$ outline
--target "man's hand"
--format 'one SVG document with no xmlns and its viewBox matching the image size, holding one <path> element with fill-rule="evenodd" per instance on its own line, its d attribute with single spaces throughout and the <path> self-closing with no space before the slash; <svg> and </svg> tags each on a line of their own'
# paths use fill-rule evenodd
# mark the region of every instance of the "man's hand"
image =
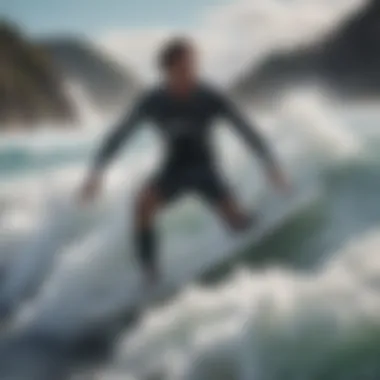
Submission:
<svg viewBox="0 0 380 380">
<path fill-rule="evenodd" d="M 277 167 L 273 167 L 269 169 L 269 174 L 271 181 L 277 189 L 283 193 L 288 195 L 292 192 L 292 188 L 290 183 L 288 179 L 285 175 L 282 170 L 281 170 Z"/>
<path fill-rule="evenodd" d="M 97 195 L 98 194 L 102 184 L 102 175 L 99 173 L 92 173 L 87 179 L 84 183 L 80 191 L 80 200 L 84 202 L 93 200 Z"/>
</svg>

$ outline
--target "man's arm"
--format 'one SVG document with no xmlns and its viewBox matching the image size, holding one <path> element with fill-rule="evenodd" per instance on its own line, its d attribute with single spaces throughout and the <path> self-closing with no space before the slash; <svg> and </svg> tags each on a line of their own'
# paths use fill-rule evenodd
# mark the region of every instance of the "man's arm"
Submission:
<svg viewBox="0 0 380 380">
<path fill-rule="evenodd" d="M 93 170 L 97 172 L 102 171 L 116 154 L 123 144 L 126 143 L 138 125 L 147 115 L 147 101 L 144 99 L 137 102 L 130 112 L 125 116 L 121 120 L 110 134 L 105 139 L 95 159 L 93 166 Z"/>
<path fill-rule="evenodd" d="M 121 121 L 105 140 L 98 153 L 96 156 L 88 177 L 83 186 L 81 193 L 81 198 L 84 199 L 93 198 L 96 194 L 101 186 L 103 172 L 106 166 L 121 147 L 130 137 L 138 125 L 148 114 L 148 100 L 145 98 L 137 102 L 133 108 Z"/>
<path fill-rule="evenodd" d="M 225 98 L 220 97 L 219 102 L 220 112 L 223 117 L 225 117 L 240 134 L 249 145 L 252 150 L 260 157 L 267 166 L 275 165 L 275 159 L 266 142 L 262 136 L 258 132 L 256 128 L 250 123 L 247 120 L 233 103 L 233 102 Z"/>
<path fill-rule="evenodd" d="M 287 182 L 281 170 L 279 163 L 264 139 L 259 133 L 255 127 L 250 123 L 246 119 L 234 104 L 234 103 L 225 97 L 219 96 L 218 102 L 221 115 L 231 122 L 232 126 L 237 130 L 255 153 L 257 153 L 264 164 L 273 182 L 278 186 L 284 188 L 288 187 Z"/>
</svg>

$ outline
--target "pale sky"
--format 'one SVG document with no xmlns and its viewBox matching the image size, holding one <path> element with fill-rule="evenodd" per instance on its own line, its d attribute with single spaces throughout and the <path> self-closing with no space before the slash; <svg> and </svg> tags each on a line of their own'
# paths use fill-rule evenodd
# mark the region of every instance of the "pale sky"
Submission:
<svg viewBox="0 0 380 380">
<path fill-rule="evenodd" d="M 13 21 L 22 26 L 24 30 L 35 36 L 72 34 L 89 37 L 101 47 L 142 75 L 154 76 L 153 60 L 155 55 L 155 50 L 168 35 L 180 32 L 195 38 L 203 53 L 205 74 L 224 82 L 250 68 L 253 62 L 257 62 L 270 51 L 287 49 L 318 38 L 335 27 L 339 21 L 364 4 L 367 0 L 0 0 L 0 15 Z"/>
<path fill-rule="evenodd" d="M 29 32 L 36 35 L 69 33 L 82 34 L 93 36 L 100 35 L 113 30 L 139 28 L 137 29 L 168 27 L 179 28 L 186 28 L 193 27 L 199 17 L 207 8 L 228 3 L 235 0 L 0 0 L 0 15 L 9 19 L 21 25 Z"/>
</svg>

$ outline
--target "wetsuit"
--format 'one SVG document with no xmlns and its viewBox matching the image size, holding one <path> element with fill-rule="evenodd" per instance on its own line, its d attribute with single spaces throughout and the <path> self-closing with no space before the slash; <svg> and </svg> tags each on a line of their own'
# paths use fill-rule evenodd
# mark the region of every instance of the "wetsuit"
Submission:
<svg viewBox="0 0 380 380">
<path fill-rule="evenodd" d="M 187 97 L 182 99 L 171 94 L 164 88 L 153 89 L 143 96 L 115 131 L 113 131 L 103 146 L 96 160 L 95 165 L 97 169 L 102 169 L 120 147 L 143 121 L 150 121 L 157 127 L 167 145 L 165 163 L 152 180 L 152 184 L 159 193 L 161 199 L 168 201 L 185 192 L 192 190 L 196 191 L 210 201 L 216 202 L 228 195 L 228 191 L 216 169 L 214 153 L 211 144 L 211 135 L 213 123 L 217 118 L 222 117 L 228 119 L 235 128 L 258 155 L 263 159 L 265 164 L 271 164 L 273 160 L 269 150 L 263 140 L 237 110 L 233 104 L 217 91 L 205 85 L 200 85 Z"/>
<path fill-rule="evenodd" d="M 211 142 L 212 127 L 216 119 L 221 117 L 227 119 L 230 123 L 264 162 L 264 164 L 270 166 L 274 164 L 272 156 L 263 140 L 252 126 L 248 123 L 231 102 L 217 91 L 207 86 L 201 84 L 185 98 L 176 97 L 163 87 L 156 88 L 148 92 L 140 99 L 114 132 L 106 140 L 95 162 L 95 170 L 101 170 L 116 152 L 142 122 L 152 122 L 158 129 L 167 145 L 165 161 L 160 170 L 154 175 L 149 184 L 157 193 L 161 201 L 167 202 L 188 191 L 195 191 L 212 203 L 217 203 L 226 199 L 230 194 L 228 188 L 217 170 Z M 146 270 L 152 272 L 156 271 L 157 247 L 155 230 L 152 225 L 135 231 L 138 258 Z"/>
</svg>

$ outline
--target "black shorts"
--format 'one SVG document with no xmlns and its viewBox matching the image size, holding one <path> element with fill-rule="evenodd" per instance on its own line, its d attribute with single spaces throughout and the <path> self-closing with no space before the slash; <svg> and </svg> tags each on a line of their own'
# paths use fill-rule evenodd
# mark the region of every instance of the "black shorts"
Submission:
<svg viewBox="0 0 380 380">
<path fill-rule="evenodd" d="M 153 178 L 149 183 L 159 194 L 165 202 L 170 202 L 183 195 L 189 193 L 194 193 L 212 203 L 217 203 L 225 199 L 231 194 L 221 175 L 215 167 L 209 164 L 194 164 L 190 165 L 180 164 L 174 162 L 165 165 Z"/>
</svg>

